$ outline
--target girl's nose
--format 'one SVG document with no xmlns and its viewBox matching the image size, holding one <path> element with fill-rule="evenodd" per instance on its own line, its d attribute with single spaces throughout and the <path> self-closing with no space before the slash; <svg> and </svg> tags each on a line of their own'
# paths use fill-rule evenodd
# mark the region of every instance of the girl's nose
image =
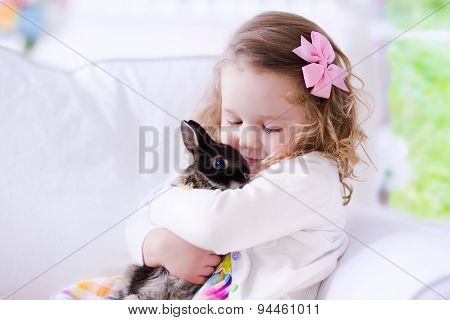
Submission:
<svg viewBox="0 0 450 320">
<path fill-rule="evenodd" d="M 257 127 L 253 126 L 243 126 L 240 128 L 239 137 L 239 145 L 240 149 L 255 150 L 256 150 L 260 149 L 262 145 L 261 142 L 261 138 L 260 133 Z"/>
</svg>

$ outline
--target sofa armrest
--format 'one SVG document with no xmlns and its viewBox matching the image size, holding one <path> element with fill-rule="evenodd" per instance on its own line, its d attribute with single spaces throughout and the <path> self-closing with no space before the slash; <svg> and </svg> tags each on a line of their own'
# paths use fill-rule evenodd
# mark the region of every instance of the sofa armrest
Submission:
<svg viewBox="0 0 450 320">
<path fill-rule="evenodd" d="M 349 217 L 349 223 L 346 230 L 356 238 L 350 237 L 350 243 L 346 253 L 342 256 L 334 273 L 328 278 L 322 282 L 317 299 L 450 299 L 450 236 L 445 235 L 448 228 L 437 225 L 433 227 L 428 224 L 425 229 L 420 223 L 399 216 L 392 212 L 388 213 L 371 214 L 361 210 L 356 213 L 352 213 Z"/>
</svg>

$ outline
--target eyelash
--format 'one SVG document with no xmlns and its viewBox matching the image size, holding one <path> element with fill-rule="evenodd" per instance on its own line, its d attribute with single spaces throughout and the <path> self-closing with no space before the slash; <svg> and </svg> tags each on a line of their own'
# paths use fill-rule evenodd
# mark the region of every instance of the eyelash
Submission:
<svg viewBox="0 0 450 320">
<path fill-rule="evenodd" d="M 229 121 L 227 122 L 231 125 L 238 125 L 242 123 L 242 121 L 232 122 L 233 121 Z"/>
<path fill-rule="evenodd" d="M 263 130 L 267 133 L 269 134 L 277 132 L 281 132 L 283 130 L 282 128 L 276 129 L 271 129 L 267 128 L 264 126 L 263 125 Z M 229 121 L 228 122 L 229 124 L 233 126 L 234 126 L 238 125 L 242 123 L 242 121 L 233 122 Z"/>
<path fill-rule="evenodd" d="M 267 133 L 269 134 L 272 133 L 281 132 L 282 130 L 282 128 L 276 129 L 270 129 L 263 126 L 263 130 Z"/>
</svg>

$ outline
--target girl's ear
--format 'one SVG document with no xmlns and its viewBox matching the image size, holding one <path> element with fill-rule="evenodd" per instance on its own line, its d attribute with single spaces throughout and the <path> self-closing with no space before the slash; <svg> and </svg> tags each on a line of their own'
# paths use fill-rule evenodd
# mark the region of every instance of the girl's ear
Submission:
<svg viewBox="0 0 450 320">
<path fill-rule="evenodd" d="M 195 129 L 189 125 L 187 121 L 182 121 L 181 124 L 181 130 L 182 138 L 186 148 L 192 153 L 197 149 L 199 144 L 197 134 Z"/>
</svg>

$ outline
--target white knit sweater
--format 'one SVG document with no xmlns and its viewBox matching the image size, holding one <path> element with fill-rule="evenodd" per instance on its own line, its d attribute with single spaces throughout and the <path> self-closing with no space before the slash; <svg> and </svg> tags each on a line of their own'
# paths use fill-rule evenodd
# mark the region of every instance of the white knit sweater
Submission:
<svg viewBox="0 0 450 320">
<path fill-rule="evenodd" d="M 345 217 L 340 194 L 340 185 L 336 163 L 322 157 L 317 151 L 306 155 L 282 161 L 261 172 L 256 178 L 242 188 L 227 191 L 196 189 L 192 190 L 166 185 L 153 194 L 151 203 L 138 211 L 127 226 L 127 239 L 130 253 L 136 263 L 142 264 L 142 247 L 144 238 L 152 229 L 160 227 L 167 228 L 185 240 L 199 247 L 223 254 L 234 252 L 232 263 L 233 283 L 238 284 L 238 290 L 231 295 L 231 299 L 315 299 L 321 282 L 331 274 L 335 268 L 339 257 L 344 253 L 348 244 L 348 235 L 342 230 L 345 226 Z"/>
</svg>

